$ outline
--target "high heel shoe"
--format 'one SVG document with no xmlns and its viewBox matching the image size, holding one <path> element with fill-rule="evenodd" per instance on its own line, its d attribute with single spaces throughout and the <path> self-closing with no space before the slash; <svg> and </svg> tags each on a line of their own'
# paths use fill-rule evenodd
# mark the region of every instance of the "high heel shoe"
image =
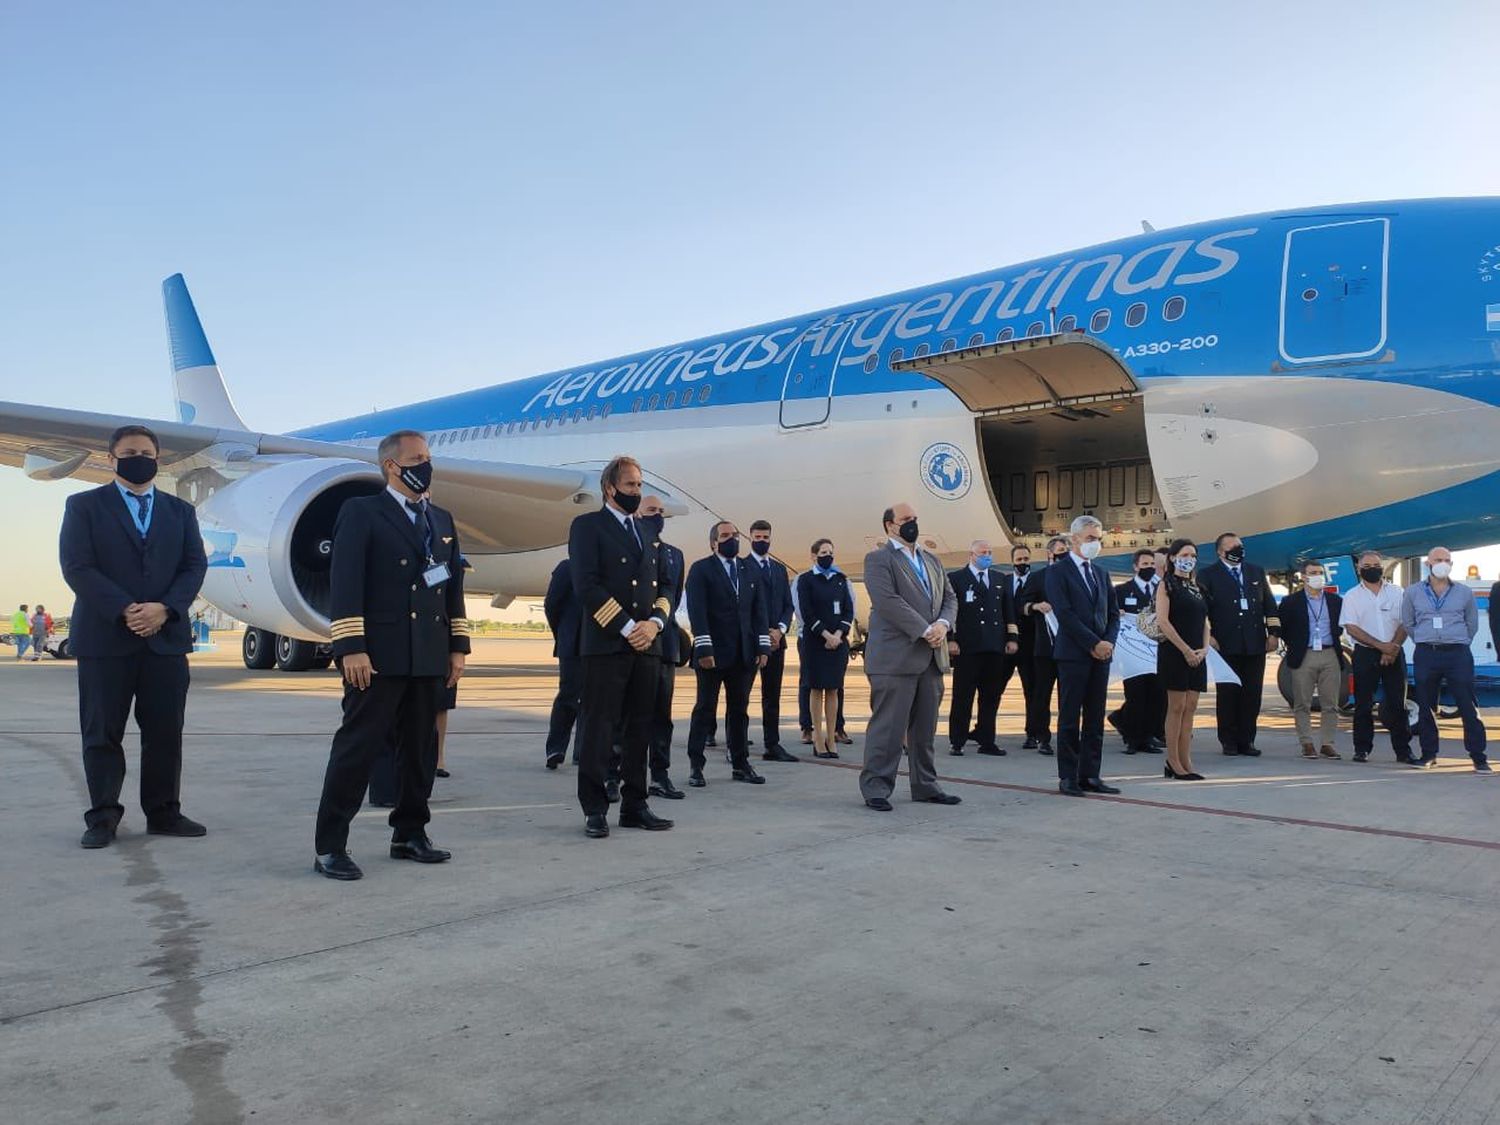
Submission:
<svg viewBox="0 0 1500 1125">
<path fill-rule="evenodd" d="M 1205 780 L 1204 776 L 1195 772 L 1189 772 L 1177 775 L 1177 779 L 1191 781 L 1200 781 Z"/>
<path fill-rule="evenodd" d="M 1176 773 L 1170 765 L 1164 765 L 1164 777 L 1168 779 L 1179 779 L 1184 776 Z"/>
</svg>

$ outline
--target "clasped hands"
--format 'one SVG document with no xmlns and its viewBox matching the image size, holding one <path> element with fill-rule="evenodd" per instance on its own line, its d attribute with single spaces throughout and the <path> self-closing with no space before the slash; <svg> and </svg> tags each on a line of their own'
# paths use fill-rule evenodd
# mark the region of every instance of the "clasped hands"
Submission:
<svg viewBox="0 0 1500 1125">
<path fill-rule="evenodd" d="M 123 615 L 124 622 L 131 632 L 143 638 L 152 636 L 159 632 L 168 619 L 168 607 L 158 601 L 149 603 L 132 603 L 125 608 Z"/>
<path fill-rule="evenodd" d="M 655 620 L 637 621 L 633 628 L 626 636 L 626 640 L 635 652 L 645 652 L 651 647 L 661 630 L 660 626 Z"/>
<path fill-rule="evenodd" d="M 948 627 L 946 623 L 939 621 L 931 624 L 921 637 L 932 649 L 940 649 L 945 645 L 948 633 Z"/>
</svg>

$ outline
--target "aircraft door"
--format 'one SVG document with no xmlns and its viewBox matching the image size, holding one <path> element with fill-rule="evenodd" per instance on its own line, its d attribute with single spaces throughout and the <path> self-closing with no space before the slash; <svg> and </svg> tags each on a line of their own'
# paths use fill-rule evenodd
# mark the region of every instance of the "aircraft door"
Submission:
<svg viewBox="0 0 1500 1125">
<path fill-rule="evenodd" d="M 1385 346 L 1389 233 L 1389 219 L 1370 218 L 1298 228 L 1287 232 L 1284 253 L 1279 351 L 1283 359 L 1291 363 L 1314 363 L 1361 359 L 1376 355 Z"/>
<path fill-rule="evenodd" d="M 823 317 L 804 328 L 787 364 L 780 400 L 780 427 L 788 430 L 823 425 L 830 419 L 833 390 L 840 359 L 853 332 L 853 326 L 862 313 L 840 317 Z"/>
</svg>

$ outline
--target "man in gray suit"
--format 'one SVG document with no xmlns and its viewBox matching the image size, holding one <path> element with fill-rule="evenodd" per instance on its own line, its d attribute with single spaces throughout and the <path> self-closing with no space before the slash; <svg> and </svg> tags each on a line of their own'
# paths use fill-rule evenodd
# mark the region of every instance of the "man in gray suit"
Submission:
<svg viewBox="0 0 1500 1125">
<path fill-rule="evenodd" d="M 959 804 L 961 799 L 937 787 L 934 759 L 934 740 L 948 663 L 947 640 L 958 602 L 939 559 L 918 545 L 917 513 L 911 505 L 902 503 L 885 510 L 882 523 L 889 542 L 869 552 L 864 561 L 864 580 L 871 606 L 864 667 L 870 683 L 872 715 L 867 731 L 860 785 L 867 807 L 888 812 L 904 745 L 909 761 L 912 800 L 949 805 Z"/>
</svg>

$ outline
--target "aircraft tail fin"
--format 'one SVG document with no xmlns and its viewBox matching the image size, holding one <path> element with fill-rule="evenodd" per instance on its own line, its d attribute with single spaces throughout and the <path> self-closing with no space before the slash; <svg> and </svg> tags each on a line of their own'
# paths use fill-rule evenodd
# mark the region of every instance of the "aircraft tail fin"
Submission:
<svg viewBox="0 0 1500 1125">
<path fill-rule="evenodd" d="M 174 395 L 179 421 L 190 424 L 240 430 L 247 428 L 234 405 L 207 339 L 183 277 L 179 272 L 166 279 L 162 286 L 174 383 Z"/>
</svg>

